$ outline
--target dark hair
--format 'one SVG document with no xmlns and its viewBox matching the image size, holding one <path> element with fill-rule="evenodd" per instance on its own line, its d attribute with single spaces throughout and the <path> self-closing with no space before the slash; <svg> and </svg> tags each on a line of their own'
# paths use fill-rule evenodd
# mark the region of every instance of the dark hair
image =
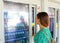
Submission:
<svg viewBox="0 0 60 43">
<path fill-rule="evenodd" d="M 45 12 L 41 12 L 37 14 L 37 18 L 39 19 L 41 24 L 46 27 L 49 25 L 49 17 L 47 13 Z"/>
</svg>

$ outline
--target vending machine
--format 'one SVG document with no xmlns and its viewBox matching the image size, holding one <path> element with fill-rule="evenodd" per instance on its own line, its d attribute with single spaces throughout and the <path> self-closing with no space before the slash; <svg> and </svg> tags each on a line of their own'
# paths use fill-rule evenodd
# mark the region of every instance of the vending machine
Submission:
<svg viewBox="0 0 60 43">
<path fill-rule="evenodd" d="M 49 12 L 50 24 L 49 28 L 51 32 L 52 36 L 52 38 L 54 38 L 57 43 L 58 39 L 58 34 L 59 32 L 58 33 L 59 27 L 58 28 L 59 25 L 59 21 L 58 23 L 59 19 L 58 21 L 59 13 L 59 9 L 54 8 L 50 7 L 49 8 Z"/>
<path fill-rule="evenodd" d="M 36 15 L 37 9 L 36 11 L 37 6 L 35 5 L 31 5 L 23 3 L 18 3 L 6 1 L 4 1 L 4 31 L 5 43 L 34 43 L 33 39 L 35 34 L 36 34 L 36 25 L 35 18 L 36 20 Z"/>
<path fill-rule="evenodd" d="M 4 2 L 4 32 L 5 30 L 4 35 L 5 39 L 5 43 L 29 43 L 29 5 L 27 4 L 14 3 L 10 2 Z"/>
</svg>

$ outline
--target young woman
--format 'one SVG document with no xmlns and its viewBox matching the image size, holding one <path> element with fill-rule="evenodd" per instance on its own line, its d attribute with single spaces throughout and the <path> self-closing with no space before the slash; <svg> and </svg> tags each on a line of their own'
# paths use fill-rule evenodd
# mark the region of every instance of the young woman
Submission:
<svg viewBox="0 0 60 43">
<path fill-rule="evenodd" d="M 45 12 L 40 12 L 39 14 L 38 12 L 36 19 L 36 23 L 40 26 L 40 30 L 34 37 L 34 43 L 51 43 L 52 36 L 51 35 L 50 31 L 48 27 L 50 22 L 48 14 Z"/>
</svg>

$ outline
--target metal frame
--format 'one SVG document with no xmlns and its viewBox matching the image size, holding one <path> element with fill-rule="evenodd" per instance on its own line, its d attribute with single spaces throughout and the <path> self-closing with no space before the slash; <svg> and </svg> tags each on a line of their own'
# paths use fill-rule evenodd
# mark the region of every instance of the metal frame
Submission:
<svg viewBox="0 0 60 43">
<path fill-rule="evenodd" d="M 32 5 L 33 8 L 34 6 L 34 24 L 35 22 L 34 30 L 34 34 L 36 34 L 36 20 L 37 10 L 37 6 L 36 5 Z"/>
<path fill-rule="evenodd" d="M 29 30 L 30 34 L 30 38 L 28 39 L 30 39 L 30 43 L 32 43 L 32 37 L 33 39 L 32 34 L 32 7 L 36 7 L 34 8 L 37 9 L 37 6 L 33 4 L 34 5 L 30 4 L 29 3 L 29 7 L 30 17 L 30 32 Z M 35 9 L 34 11 L 34 22 L 35 24 L 36 13 L 37 13 Z M 36 28 L 36 26 L 33 27 Z M 35 33 L 35 30 L 34 31 Z"/>
<path fill-rule="evenodd" d="M 58 39 L 57 37 L 57 43 L 60 43 L 60 33 L 59 35 L 60 31 L 60 26 L 59 28 L 60 22 L 60 14 L 59 16 L 60 12 L 60 9 L 58 9 L 58 26 L 57 35 Z"/>
</svg>

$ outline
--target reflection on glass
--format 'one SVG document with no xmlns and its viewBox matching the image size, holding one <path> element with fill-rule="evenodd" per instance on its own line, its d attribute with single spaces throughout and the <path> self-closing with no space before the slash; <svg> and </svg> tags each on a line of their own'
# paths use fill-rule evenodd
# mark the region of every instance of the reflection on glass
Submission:
<svg viewBox="0 0 60 43">
<path fill-rule="evenodd" d="M 12 9 L 5 11 L 4 12 L 4 23 L 5 35 L 5 43 L 29 43 L 29 22 L 28 18 L 29 20 L 28 13 L 28 7 L 27 9 L 24 5 L 20 6 L 22 7 L 23 11 L 15 11 L 17 10 L 12 11 Z M 18 9 L 16 4 L 15 3 L 16 9 Z M 10 7 L 11 7 L 11 6 L 10 5 Z M 8 9 L 9 9 L 9 8 L 8 7 Z M 14 7 L 14 9 L 15 9 L 15 8 Z M 27 10 L 27 11 L 26 12 L 26 10 Z"/>
<path fill-rule="evenodd" d="M 53 34 L 54 24 L 54 18 L 50 18 L 50 27 L 49 28 L 51 32 L 53 38 Z"/>
<path fill-rule="evenodd" d="M 54 8 L 50 8 L 49 6 L 49 11 L 50 23 L 49 29 L 50 29 L 52 36 L 53 37 L 54 26 L 55 20 L 54 21 L 55 17 L 55 9 Z"/>
<path fill-rule="evenodd" d="M 32 36 L 34 36 L 34 7 L 32 7 Z"/>
<path fill-rule="evenodd" d="M 34 15 L 36 14 L 35 9 L 36 11 L 35 7 L 32 7 L 32 36 L 34 36 L 36 32 L 36 30 L 35 19 L 36 16 Z"/>
</svg>

